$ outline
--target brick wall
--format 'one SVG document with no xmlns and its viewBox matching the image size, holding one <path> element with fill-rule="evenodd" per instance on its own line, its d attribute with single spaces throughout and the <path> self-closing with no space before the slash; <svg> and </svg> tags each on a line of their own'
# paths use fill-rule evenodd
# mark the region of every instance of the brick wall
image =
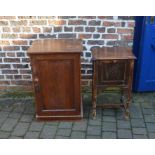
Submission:
<svg viewBox="0 0 155 155">
<path fill-rule="evenodd" d="M 81 56 L 82 64 L 81 72 L 82 74 L 82 85 L 89 85 L 91 82 L 92 67 L 91 62 L 91 48 L 95 46 L 128 46 L 132 47 L 133 40 L 134 22 L 134 18 L 129 16 L 0 16 L 0 86 L 25 86 L 31 85 L 32 81 L 31 69 L 28 57 L 26 51 L 33 41 L 37 39 L 54 38 L 79 38 L 83 40 L 83 52 Z"/>
</svg>

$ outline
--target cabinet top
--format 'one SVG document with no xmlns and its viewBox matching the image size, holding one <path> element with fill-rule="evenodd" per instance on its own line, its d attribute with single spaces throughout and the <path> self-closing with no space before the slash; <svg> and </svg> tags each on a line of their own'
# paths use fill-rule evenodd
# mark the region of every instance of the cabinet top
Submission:
<svg viewBox="0 0 155 155">
<path fill-rule="evenodd" d="M 80 39 L 46 39 L 42 40 L 37 40 L 33 42 L 31 46 L 28 50 L 28 54 L 39 54 L 39 53 L 41 54 L 46 53 L 44 54 L 51 53 L 59 53 L 57 52 L 64 53 L 69 53 L 82 52 L 83 49 L 82 42 Z"/>
<path fill-rule="evenodd" d="M 132 52 L 131 48 L 127 47 L 103 47 L 101 48 L 97 47 L 93 49 L 92 52 L 92 60 L 107 60 L 122 59 L 136 59 L 136 58 Z"/>
</svg>

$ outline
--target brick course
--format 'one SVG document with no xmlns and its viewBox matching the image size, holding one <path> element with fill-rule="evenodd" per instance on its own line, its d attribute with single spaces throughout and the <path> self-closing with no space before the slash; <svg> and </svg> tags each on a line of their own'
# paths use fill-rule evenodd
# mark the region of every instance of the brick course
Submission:
<svg viewBox="0 0 155 155">
<path fill-rule="evenodd" d="M 133 40 L 133 35 L 135 23 L 134 18 L 130 16 L 0 16 L 0 72 L 0 86 L 28 85 L 31 85 L 32 76 L 31 75 L 31 68 L 29 62 L 29 58 L 26 53 L 27 50 L 34 40 L 38 39 L 53 38 L 67 38 L 65 39 L 75 38 L 82 39 L 83 43 L 83 52 L 81 55 L 81 60 L 82 66 L 81 70 L 82 76 L 82 85 L 87 85 L 91 84 L 92 65 L 91 64 L 91 48 L 97 46 L 101 47 L 106 46 L 112 47 L 113 46 L 127 46 L 131 47 Z"/>
</svg>

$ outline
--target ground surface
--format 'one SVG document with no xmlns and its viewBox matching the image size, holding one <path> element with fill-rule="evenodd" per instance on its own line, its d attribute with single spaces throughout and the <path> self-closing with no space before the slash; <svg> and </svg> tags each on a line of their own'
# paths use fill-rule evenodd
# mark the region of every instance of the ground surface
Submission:
<svg viewBox="0 0 155 155">
<path fill-rule="evenodd" d="M 29 139 L 36 139 L 40 138 L 47 139 L 55 138 L 60 139 L 118 139 L 126 138 L 124 139 L 140 139 L 155 138 L 155 93 L 138 93 L 133 95 L 133 99 L 130 110 L 131 116 L 128 121 L 124 120 L 123 113 L 122 109 L 116 110 L 112 109 L 108 109 L 104 110 L 100 109 L 97 110 L 97 116 L 95 120 L 92 120 L 91 113 L 91 97 L 89 94 L 85 94 L 83 103 L 84 105 L 84 116 L 83 120 L 76 122 L 37 122 L 35 118 L 35 110 L 34 106 L 33 97 L 28 97 L 8 98 L 11 96 L 0 97 L 0 138 L 20 139 L 24 138 Z M 102 101 L 106 100 L 109 96 L 108 93 L 105 97 L 101 95 L 99 100 Z M 110 100 L 116 100 L 120 97 L 117 94 L 110 97 Z"/>
</svg>

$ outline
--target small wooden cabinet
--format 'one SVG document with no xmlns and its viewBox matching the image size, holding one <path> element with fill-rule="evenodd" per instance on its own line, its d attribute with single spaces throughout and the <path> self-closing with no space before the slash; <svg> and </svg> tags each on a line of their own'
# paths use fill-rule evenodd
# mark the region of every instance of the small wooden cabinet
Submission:
<svg viewBox="0 0 155 155">
<path fill-rule="evenodd" d="M 122 47 L 115 47 L 111 48 L 109 47 L 105 47 L 101 48 L 97 47 L 92 50 L 93 71 L 93 77 L 92 96 L 93 116 L 94 118 L 96 115 L 96 106 L 100 106 L 104 108 L 116 108 L 123 107 L 125 110 L 125 117 L 128 118 L 129 116 L 129 107 L 131 100 L 131 95 L 132 83 L 133 73 L 134 61 L 135 57 L 132 52 L 130 48 Z M 97 93 L 98 89 L 102 89 L 104 90 L 108 87 L 119 87 L 122 93 L 121 103 L 119 104 L 111 103 L 113 104 L 106 104 L 104 103 L 100 105 L 97 105 Z M 125 101 L 125 97 L 126 95 L 126 99 Z"/>
<path fill-rule="evenodd" d="M 74 120 L 82 118 L 82 111 L 80 79 L 81 79 L 80 74 L 81 71 L 80 66 L 80 57 L 82 50 L 82 45 L 81 40 L 65 39 L 48 39 L 42 40 L 34 41 L 31 47 L 29 48 L 28 53 L 30 56 L 32 69 L 34 88 L 35 92 L 36 112 L 36 118 L 40 120 Z"/>
</svg>

